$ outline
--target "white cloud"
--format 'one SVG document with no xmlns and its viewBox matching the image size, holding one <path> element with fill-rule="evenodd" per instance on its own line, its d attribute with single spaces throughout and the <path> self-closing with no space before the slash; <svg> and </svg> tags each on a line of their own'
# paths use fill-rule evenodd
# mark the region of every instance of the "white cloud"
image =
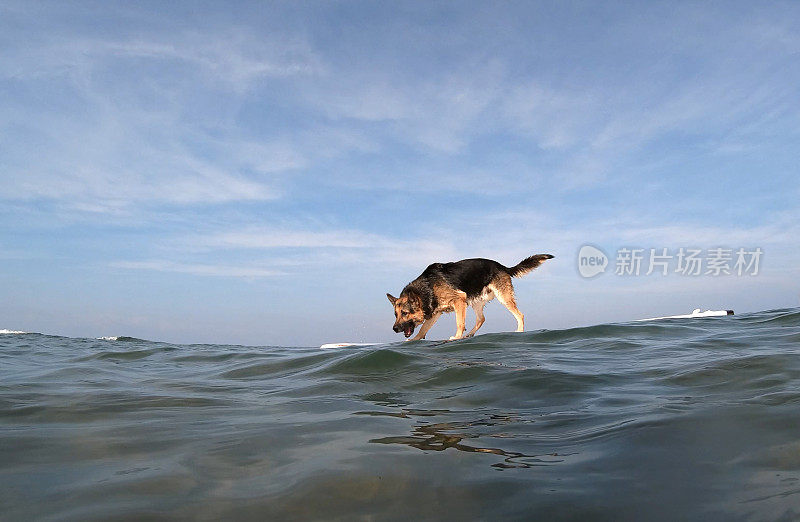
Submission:
<svg viewBox="0 0 800 522">
<path fill-rule="evenodd" d="M 189 244 L 210 248 L 237 249 L 303 248 L 364 248 L 382 246 L 389 242 L 387 238 L 359 231 L 347 230 L 332 230 L 316 232 L 305 230 L 257 229 L 250 228 L 242 231 L 233 231 L 210 234 L 188 239 Z"/>
<path fill-rule="evenodd" d="M 401 239 L 355 230 L 323 230 L 248 228 L 247 229 L 208 233 L 164 240 L 161 247 L 163 257 L 159 259 L 113 261 L 110 266 L 117 268 L 187 273 L 200 276 L 222 276 L 247 278 L 280 276 L 317 271 L 328 273 L 332 270 L 347 270 L 356 267 L 361 270 L 378 271 L 404 269 L 421 269 L 435 261 L 448 261 L 460 259 L 462 251 L 443 238 Z M 256 251 L 239 264 L 231 266 L 230 262 L 206 261 L 210 259 L 233 259 L 237 250 Z M 185 262 L 194 258 L 204 258 L 204 262 Z"/>
<path fill-rule="evenodd" d="M 19 199 L 42 198 L 57 200 L 85 208 L 93 207 L 97 211 L 123 207 L 138 203 L 206 204 L 240 200 L 269 200 L 278 196 L 279 192 L 262 181 L 237 174 L 235 169 L 225 169 L 224 165 L 201 158 L 167 137 L 162 142 L 147 134 L 147 129 L 128 130 L 121 136 L 109 135 L 80 125 L 73 133 L 74 125 L 66 124 L 61 127 L 63 132 L 50 126 L 46 131 L 50 136 L 44 138 L 49 148 L 48 154 L 34 156 L 30 151 L 16 156 L 13 164 L 6 166 L 6 198 Z"/>
<path fill-rule="evenodd" d="M 209 251 L 226 251 L 244 249 L 266 251 L 278 249 L 304 249 L 315 252 L 309 256 L 303 255 L 293 258 L 296 263 L 299 258 L 303 264 L 330 268 L 337 265 L 343 265 L 371 263 L 388 266 L 417 266 L 439 260 L 454 260 L 458 258 L 458 250 L 449 240 L 439 237 L 424 237 L 419 239 L 399 238 L 356 230 L 329 229 L 325 230 L 248 228 L 243 230 L 227 231 L 187 237 L 179 243 L 192 250 L 197 249 Z"/>
<path fill-rule="evenodd" d="M 72 110 L 62 114 L 22 103 L 0 111 L 0 127 L 11 149 L 26 148 L 22 139 L 13 138 L 20 127 L 34 135 L 48 154 L 19 158 L 16 165 L 4 165 L 7 186 L 23 197 L 86 199 L 77 204 L 99 209 L 120 200 L 136 202 L 157 201 L 184 204 L 275 199 L 282 194 L 282 186 L 269 177 L 274 174 L 313 168 L 325 159 L 363 153 L 381 154 L 401 142 L 418 148 L 419 165 L 404 172 L 334 173 L 332 183 L 372 190 L 403 188 L 410 191 L 453 190 L 472 192 L 530 192 L 545 175 L 560 189 L 593 188 L 618 172 L 634 152 L 672 131 L 695 132 L 733 128 L 725 137 L 741 149 L 767 124 L 792 112 L 792 82 L 756 82 L 752 75 L 699 50 L 694 57 L 706 67 L 703 75 L 661 85 L 651 79 L 670 70 L 662 63 L 630 69 L 624 78 L 600 77 L 590 66 L 585 82 L 566 82 L 559 74 L 561 65 L 539 57 L 526 63 L 510 52 L 484 59 L 473 52 L 458 62 L 418 75 L 412 66 L 396 67 L 398 54 L 363 49 L 359 55 L 369 60 L 345 60 L 323 48 L 314 48 L 302 31 L 275 33 L 232 25 L 204 32 L 181 30 L 148 34 L 126 30 L 113 37 L 76 36 L 65 29 L 10 46 L 0 67 L 0 75 L 28 85 L 64 86 L 64 96 L 73 96 Z M 245 100 L 271 81 L 283 82 L 278 101 L 287 114 L 313 114 L 307 126 L 296 126 L 291 122 L 272 122 L 282 129 L 269 138 L 248 134 L 236 117 Z M 462 168 L 468 161 L 432 166 L 429 158 L 471 158 L 473 144 L 482 137 L 508 136 L 530 146 L 512 169 L 490 164 Z M 785 34 L 764 22 L 746 38 L 778 41 L 784 52 L 792 47 Z M 776 61 L 757 66 L 777 80 L 786 78 L 773 69 Z M 686 49 L 667 49 L 667 62 Z M 622 22 L 629 38 L 643 37 Z M 397 171 L 410 166 L 407 158 Z"/>
<path fill-rule="evenodd" d="M 432 77 L 399 76 L 398 72 L 386 68 L 378 70 L 363 70 L 357 67 L 350 70 L 330 70 L 316 82 L 303 85 L 304 103 L 311 105 L 333 118 L 383 123 L 386 132 L 404 141 L 437 153 L 453 154 L 462 151 L 473 132 L 482 126 L 481 116 L 496 101 L 502 73 L 491 66 L 483 66 L 480 71 L 468 70 L 442 74 Z"/>
<path fill-rule="evenodd" d="M 275 270 L 249 266 L 239 266 L 183 263 L 161 260 L 150 260 L 146 261 L 121 261 L 113 262 L 109 265 L 114 268 L 180 273 L 199 276 L 250 278 L 258 278 L 278 276 L 285 273 Z"/>
<path fill-rule="evenodd" d="M 253 82 L 267 78 L 282 78 L 298 75 L 315 74 L 323 70 L 319 59 L 303 39 L 285 35 L 269 38 L 243 28 L 229 28 L 208 33 L 180 30 L 170 33 L 150 34 L 145 38 L 123 34 L 117 36 L 89 37 L 70 33 L 66 31 L 38 34 L 23 45 L 9 46 L 0 75 L 10 78 L 23 79 L 71 75 L 74 81 L 81 83 L 92 80 L 87 76 L 109 66 L 126 64 L 136 68 L 146 65 L 150 67 L 162 64 L 174 66 L 183 63 L 190 68 L 182 73 L 199 74 L 238 92 L 254 86 Z"/>
<path fill-rule="evenodd" d="M 282 194 L 272 175 L 307 167 L 309 159 L 292 140 L 282 137 L 259 139 L 244 136 L 231 123 L 230 111 L 239 104 L 244 92 L 269 79 L 313 74 L 318 67 L 317 59 L 301 38 L 266 38 L 248 30 L 230 28 L 209 34 L 184 31 L 145 37 L 122 34 L 103 38 L 71 35 L 69 30 L 42 32 L 5 48 L 0 77 L 14 86 L 0 111 L 0 128 L 5 155 L 0 161 L 5 199 L 51 199 L 79 210 L 100 213 L 141 204 L 166 203 L 185 205 L 274 199 Z M 47 102 L 30 104 L 30 94 L 47 91 Z"/>
</svg>

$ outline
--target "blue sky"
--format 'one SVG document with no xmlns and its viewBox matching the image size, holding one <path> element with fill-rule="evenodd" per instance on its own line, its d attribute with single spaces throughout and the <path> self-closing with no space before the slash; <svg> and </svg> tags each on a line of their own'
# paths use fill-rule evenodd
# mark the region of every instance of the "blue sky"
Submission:
<svg viewBox="0 0 800 522">
<path fill-rule="evenodd" d="M 796 159 L 800 140 L 800 4 L 792 2 L 268 2 L 0 2 L 0 327 L 74 336 L 126 335 L 165 341 L 305 345 L 336 341 L 384 341 L 396 339 L 385 291 L 396 293 L 432 262 L 487 256 L 510 266 L 532 253 L 549 252 L 557 258 L 515 284 L 528 329 L 557 328 L 685 312 L 695 308 L 733 308 L 738 312 L 799 305 L 800 176 Z M 601 276 L 585 280 L 577 272 L 577 250 L 586 243 L 599 246 L 613 258 L 617 248 L 763 248 L 758 276 Z M 483 331 L 513 330 L 514 317 L 493 302 Z M 448 337 L 455 328 L 453 315 L 444 317 L 429 336 Z"/>
</svg>

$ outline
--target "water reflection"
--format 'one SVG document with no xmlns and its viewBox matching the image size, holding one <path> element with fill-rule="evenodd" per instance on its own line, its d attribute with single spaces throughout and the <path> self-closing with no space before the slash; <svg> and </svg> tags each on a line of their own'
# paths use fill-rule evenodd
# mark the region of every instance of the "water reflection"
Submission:
<svg viewBox="0 0 800 522">
<path fill-rule="evenodd" d="M 548 454 L 528 454 L 496 447 L 489 447 L 467 444 L 465 440 L 487 437 L 498 439 L 514 439 L 513 435 L 501 432 L 481 433 L 487 427 L 523 422 L 515 415 L 493 414 L 475 420 L 429 423 L 420 419 L 414 427 L 410 435 L 387 437 L 372 439 L 368 442 L 379 444 L 397 444 L 406 445 L 424 451 L 444 451 L 448 449 L 472 453 L 492 454 L 502 457 L 502 461 L 491 464 L 491 466 L 501 470 L 511 468 L 528 468 L 555 464 L 564 461 L 565 454 L 552 453 Z M 386 416 L 405 418 L 430 417 L 455 413 L 448 410 L 433 410 L 403 409 L 397 412 L 373 411 L 355 412 L 359 415 Z"/>
</svg>

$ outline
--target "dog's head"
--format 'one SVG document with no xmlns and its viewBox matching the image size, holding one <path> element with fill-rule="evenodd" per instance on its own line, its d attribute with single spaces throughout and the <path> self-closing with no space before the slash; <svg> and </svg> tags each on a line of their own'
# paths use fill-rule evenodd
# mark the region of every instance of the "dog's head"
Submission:
<svg viewBox="0 0 800 522">
<path fill-rule="evenodd" d="M 422 300 L 419 296 L 412 294 L 403 294 L 398 298 L 393 297 L 392 295 L 387 293 L 387 297 L 393 306 L 396 319 L 393 328 L 394 332 L 403 332 L 406 338 L 410 337 L 413 333 L 416 326 L 424 322 L 424 313 L 422 305 Z"/>
</svg>

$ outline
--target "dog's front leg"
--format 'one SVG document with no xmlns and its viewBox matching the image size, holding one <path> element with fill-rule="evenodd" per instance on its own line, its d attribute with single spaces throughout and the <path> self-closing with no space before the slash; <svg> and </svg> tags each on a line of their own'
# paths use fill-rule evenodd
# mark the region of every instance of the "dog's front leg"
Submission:
<svg viewBox="0 0 800 522">
<path fill-rule="evenodd" d="M 413 341 L 424 339 L 427 333 L 430 329 L 436 322 L 441 315 L 441 311 L 436 313 L 434 313 L 430 319 L 426 319 L 421 326 L 419 331 L 416 336 L 407 340 L 415 340 Z"/>
<path fill-rule="evenodd" d="M 451 340 L 461 339 L 465 331 L 466 313 L 467 304 L 466 297 L 466 293 L 460 292 L 464 296 L 461 296 L 453 302 L 453 307 L 456 314 L 456 321 L 457 325 L 456 334 L 449 339 Z"/>
</svg>

